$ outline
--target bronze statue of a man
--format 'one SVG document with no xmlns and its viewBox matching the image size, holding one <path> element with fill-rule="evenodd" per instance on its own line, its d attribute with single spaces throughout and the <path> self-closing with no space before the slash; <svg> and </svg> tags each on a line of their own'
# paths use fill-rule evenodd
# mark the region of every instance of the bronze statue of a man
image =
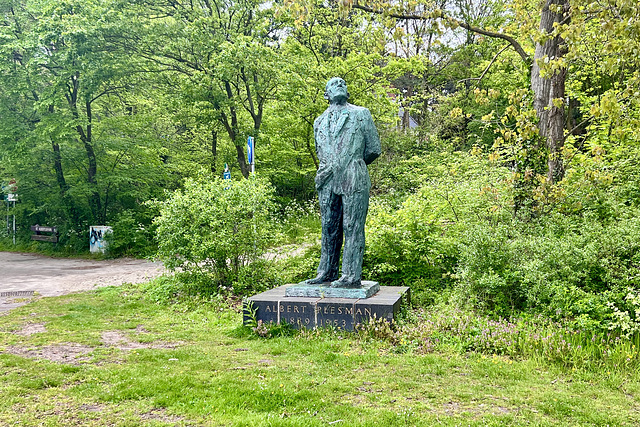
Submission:
<svg viewBox="0 0 640 427">
<path fill-rule="evenodd" d="M 368 208 L 371 183 L 366 165 L 374 161 L 381 153 L 380 139 L 370 112 L 367 108 L 355 106 L 347 102 L 349 96 L 345 80 L 335 76 L 326 83 L 325 97 L 329 102 L 329 107 L 314 121 L 314 134 L 319 166 L 315 180 L 320 202 L 322 228 L 321 255 L 317 277 L 304 283 L 328 285 L 335 288 L 361 288 L 362 265 L 365 243 L 364 227 Z M 339 258 L 344 237 L 344 245 L 342 267 L 342 275 L 338 278 Z"/>
</svg>

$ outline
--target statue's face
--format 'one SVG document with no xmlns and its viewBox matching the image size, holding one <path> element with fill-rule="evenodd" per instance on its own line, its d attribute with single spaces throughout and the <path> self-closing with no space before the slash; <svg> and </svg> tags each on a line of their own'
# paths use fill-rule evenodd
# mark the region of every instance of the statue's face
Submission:
<svg viewBox="0 0 640 427">
<path fill-rule="evenodd" d="M 346 83 L 343 79 L 338 77 L 334 77 L 327 82 L 325 95 L 330 103 L 340 103 L 344 102 L 348 99 L 348 95 Z"/>
</svg>

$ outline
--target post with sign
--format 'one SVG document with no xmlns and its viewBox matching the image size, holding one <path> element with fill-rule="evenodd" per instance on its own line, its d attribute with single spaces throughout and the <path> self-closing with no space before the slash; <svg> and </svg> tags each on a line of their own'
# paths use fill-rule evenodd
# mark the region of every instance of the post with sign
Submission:
<svg viewBox="0 0 640 427">
<path fill-rule="evenodd" d="M 225 168 L 223 174 L 223 180 L 226 181 L 230 181 L 231 179 L 231 173 L 230 171 L 227 163 L 225 163 Z M 225 189 L 226 190 L 230 188 L 228 185 Z"/>
<path fill-rule="evenodd" d="M 13 244 L 16 245 L 16 218 L 15 213 L 16 201 L 18 200 L 17 187 L 17 183 L 15 179 L 11 179 L 7 186 L 3 185 L 2 188 L 3 193 L 6 193 L 7 211 L 7 231 L 12 230 L 13 238 Z M 13 201 L 13 212 L 12 227 L 9 219 L 9 210 Z"/>
<path fill-rule="evenodd" d="M 250 136 L 248 138 L 247 146 L 247 150 L 248 162 L 251 166 L 251 172 L 254 173 L 255 171 L 255 142 L 254 137 Z"/>
<path fill-rule="evenodd" d="M 255 142 L 254 137 L 250 136 L 248 138 L 247 146 L 248 162 L 251 166 L 251 173 L 255 175 Z M 256 235 L 255 237 L 256 232 L 255 215 L 253 217 L 253 222 L 254 244 L 254 252 L 256 247 L 256 241 L 255 243 Z M 251 177 L 255 179 L 255 176 Z"/>
</svg>

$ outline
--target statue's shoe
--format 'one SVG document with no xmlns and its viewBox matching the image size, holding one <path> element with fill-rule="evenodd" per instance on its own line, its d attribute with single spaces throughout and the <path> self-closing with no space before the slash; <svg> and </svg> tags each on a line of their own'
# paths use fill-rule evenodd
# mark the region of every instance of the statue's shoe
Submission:
<svg viewBox="0 0 640 427">
<path fill-rule="evenodd" d="M 302 282 L 303 283 L 307 285 L 318 285 L 327 284 L 336 280 L 336 277 L 318 276 L 317 277 L 312 279 L 308 279 Z"/>
<path fill-rule="evenodd" d="M 361 280 L 351 280 L 344 277 L 342 277 L 339 279 L 331 282 L 330 287 L 335 288 L 346 288 L 353 289 L 362 287 Z"/>
</svg>

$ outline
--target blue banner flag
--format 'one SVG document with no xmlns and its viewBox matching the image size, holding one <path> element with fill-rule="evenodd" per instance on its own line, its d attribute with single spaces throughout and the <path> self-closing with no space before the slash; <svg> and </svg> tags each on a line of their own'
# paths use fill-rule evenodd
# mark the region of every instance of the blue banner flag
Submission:
<svg viewBox="0 0 640 427">
<path fill-rule="evenodd" d="M 251 136 L 248 137 L 247 148 L 247 152 L 248 162 L 251 166 L 254 162 L 254 138 Z"/>
</svg>

